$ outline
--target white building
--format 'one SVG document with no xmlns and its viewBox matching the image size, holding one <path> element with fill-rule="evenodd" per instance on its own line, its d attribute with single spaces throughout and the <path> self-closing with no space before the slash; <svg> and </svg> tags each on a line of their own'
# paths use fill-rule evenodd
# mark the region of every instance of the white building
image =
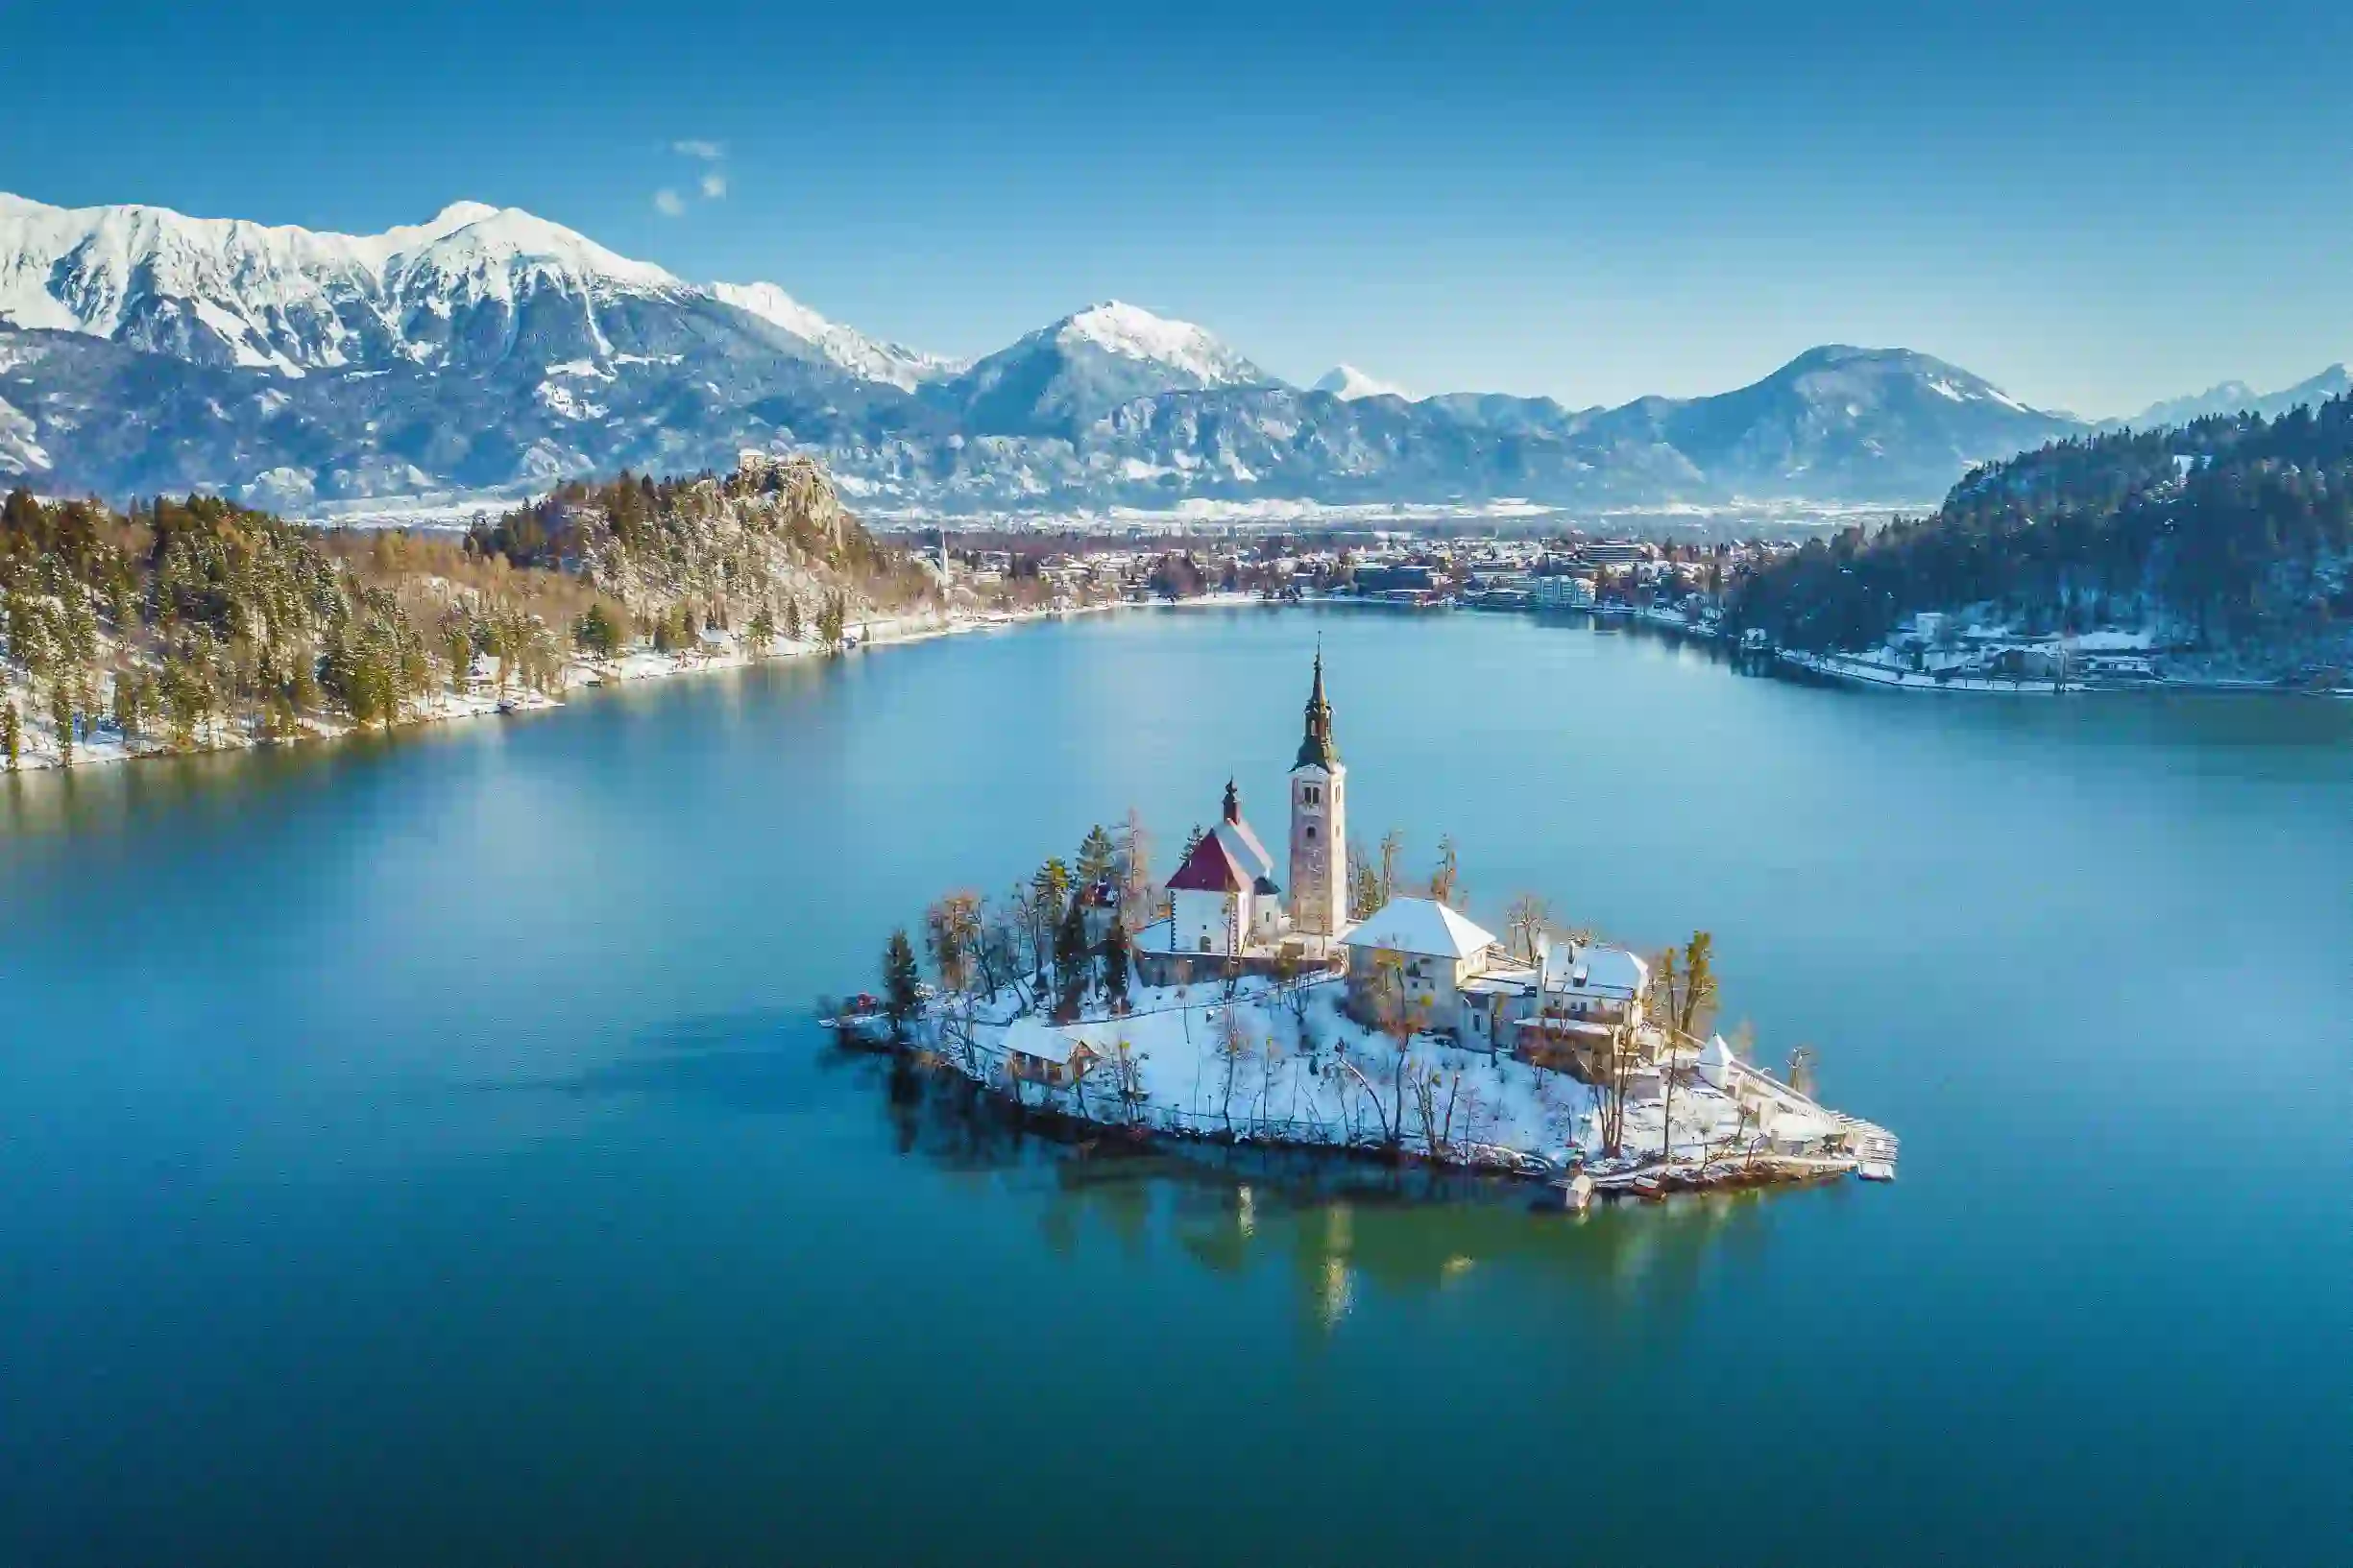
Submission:
<svg viewBox="0 0 2353 1568">
<path fill-rule="evenodd" d="M 1350 1009 L 1359 1019 L 1377 1020 L 1400 1006 L 1416 1027 L 1438 1032 L 1461 1031 L 1465 1019 L 1464 988 L 1504 958 L 1503 951 L 1493 934 L 1437 899 L 1398 895 L 1341 938 L 1348 955 L 1347 977 Z"/>
</svg>

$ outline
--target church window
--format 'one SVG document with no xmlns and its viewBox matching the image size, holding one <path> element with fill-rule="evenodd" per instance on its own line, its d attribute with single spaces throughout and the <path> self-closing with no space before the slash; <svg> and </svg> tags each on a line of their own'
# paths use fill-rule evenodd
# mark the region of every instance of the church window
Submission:
<svg viewBox="0 0 2353 1568">
<path fill-rule="evenodd" d="M 1314 840 L 1316 836 L 1316 829 L 1312 824 L 1306 827 L 1304 834 L 1305 838 L 1310 841 Z"/>
</svg>

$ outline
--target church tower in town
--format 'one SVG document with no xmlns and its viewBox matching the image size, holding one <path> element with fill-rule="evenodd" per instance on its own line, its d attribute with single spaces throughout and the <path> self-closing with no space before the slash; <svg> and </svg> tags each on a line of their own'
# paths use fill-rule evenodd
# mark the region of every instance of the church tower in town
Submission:
<svg viewBox="0 0 2353 1568">
<path fill-rule="evenodd" d="M 1347 870 L 1345 806 L 1345 774 L 1333 737 L 1331 707 L 1326 699 L 1320 647 L 1315 660 L 1313 686 L 1305 711 L 1304 734 L 1291 776 L 1291 820 L 1289 864 L 1293 929 L 1300 933 L 1329 937 L 1338 935 L 1348 925 Z"/>
</svg>

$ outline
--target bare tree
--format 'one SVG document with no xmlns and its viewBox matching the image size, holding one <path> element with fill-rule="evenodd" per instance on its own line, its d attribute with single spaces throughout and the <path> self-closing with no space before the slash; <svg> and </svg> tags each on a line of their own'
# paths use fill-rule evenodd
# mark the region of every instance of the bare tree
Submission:
<svg viewBox="0 0 2353 1568">
<path fill-rule="evenodd" d="M 1440 858 L 1432 877 L 1430 895 L 1441 904 L 1459 906 L 1461 892 L 1456 842 L 1451 834 L 1442 835 L 1439 846 Z"/>
<path fill-rule="evenodd" d="M 1548 902 L 1537 894 L 1525 892 L 1516 895 L 1506 909 L 1506 937 L 1514 954 L 1530 963 L 1536 962 L 1540 936 L 1551 928 L 1552 916 Z"/>
<path fill-rule="evenodd" d="M 1240 1064 L 1249 1051 L 1249 1043 L 1243 1027 L 1239 1007 L 1229 1003 L 1222 1009 L 1215 1049 L 1222 1064 L 1222 1095 L 1221 1115 L 1229 1135 L 1233 1130 L 1230 1107 Z"/>
<path fill-rule="evenodd" d="M 1393 1146 L 1402 1142 L 1402 1117 L 1411 1043 L 1418 1032 L 1425 1006 L 1409 994 L 1404 954 L 1381 949 L 1374 956 L 1372 993 L 1373 1022 L 1393 1049 L 1393 1120 L 1387 1133 Z"/>
</svg>

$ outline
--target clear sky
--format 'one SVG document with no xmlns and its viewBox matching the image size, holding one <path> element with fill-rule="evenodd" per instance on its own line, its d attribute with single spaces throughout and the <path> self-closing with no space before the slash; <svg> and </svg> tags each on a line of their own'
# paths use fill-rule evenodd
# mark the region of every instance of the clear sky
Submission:
<svg viewBox="0 0 2353 1568">
<path fill-rule="evenodd" d="M 365 230 L 419 220 L 458 197 L 525 207 L 692 278 L 767 279 L 861 329 L 948 353 L 978 353 L 1092 301 L 1114 296 L 1204 324 L 1278 374 L 1305 380 L 1340 359 L 1414 389 L 1548 393 L 1575 404 L 1725 390 L 1823 341 L 1912 347 L 1954 361 L 2045 405 L 2111 414 L 2239 376 L 2268 391 L 2353 354 L 2353 6 L 2281 0 L 2266 4 L 1607 4 L 1493 9 L 1253 5 L 765 4 L 256 6 L 0 2 L 0 188 L 65 205 L 142 201 L 199 214 Z"/>
</svg>

